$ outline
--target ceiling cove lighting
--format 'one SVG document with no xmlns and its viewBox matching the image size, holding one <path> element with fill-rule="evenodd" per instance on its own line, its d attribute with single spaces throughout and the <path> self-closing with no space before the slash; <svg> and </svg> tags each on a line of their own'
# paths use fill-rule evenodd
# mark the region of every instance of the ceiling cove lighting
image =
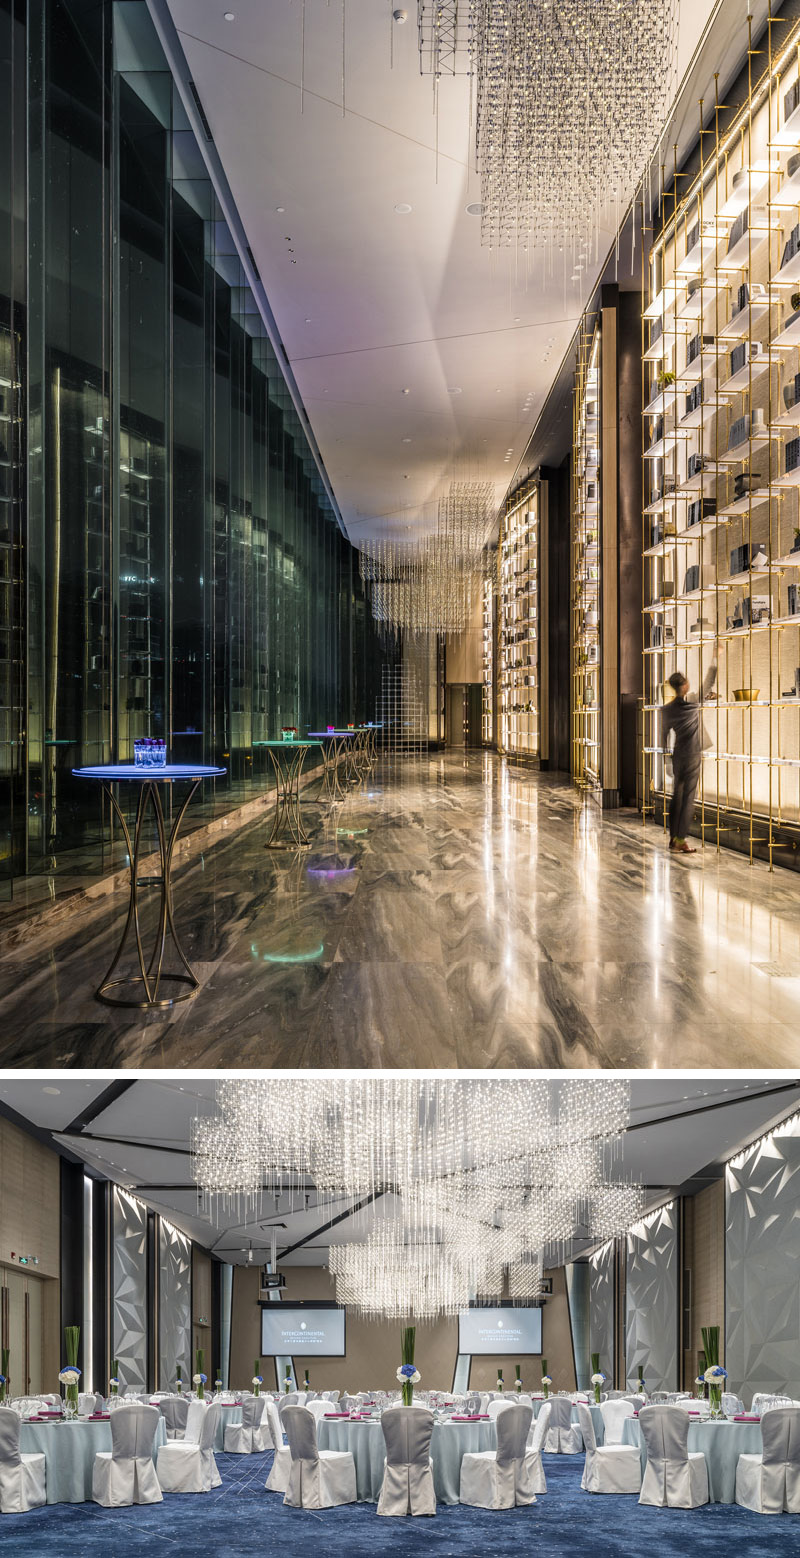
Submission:
<svg viewBox="0 0 800 1558">
<path fill-rule="evenodd" d="M 420 69 L 433 77 L 436 103 L 443 76 L 468 75 L 475 79 L 476 160 L 481 182 L 482 241 L 493 248 L 525 241 L 535 246 L 575 246 L 611 212 L 616 227 L 655 152 L 675 87 L 677 55 L 677 0 L 621 0 L 605 5 L 589 0 L 418 0 Z"/>
<path fill-rule="evenodd" d="M 796 1134 L 800 1128 L 800 1111 L 795 1111 L 784 1120 L 729 1159 L 726 1165 L 726 1170 L 735 1170 L 741 1167 L 749 1157 L 755 1153 L 769 1148 L 773 1140 L 782 1136 Z"/>
<path fill-rule="evenodd" d="M 534 1299 L 540 1291 L 544 1260 L 556 1258 L 576 1235 L 604 1240 L 620 1236 L 643 1211 L 644 1191 L 620 1173 L 622 1136 L 629 1119 L 630 1089 L 625 1079 L 572 1079 L 556 1085 L 540 1079 L 350 1078 L 224 1079 L 217 1084 L 217 1117 L 195 1120 L 192 1135 L 192 1170 L 205 1212 L 233 1209 L 240 1220 L 257 1215 L 261 1194 L 285 1192 L 301 1206 L 312 1183 L 318 1208 L 354 1198 L 348 1241 L 331 1247 L 330 1268 L 336 1280 L 337 1299 L 367 1315 L 423 1321 L 464 1308 L 473 1298 L 499 1299 L 507 1276 L 512 1297 Z"/>
</svg>

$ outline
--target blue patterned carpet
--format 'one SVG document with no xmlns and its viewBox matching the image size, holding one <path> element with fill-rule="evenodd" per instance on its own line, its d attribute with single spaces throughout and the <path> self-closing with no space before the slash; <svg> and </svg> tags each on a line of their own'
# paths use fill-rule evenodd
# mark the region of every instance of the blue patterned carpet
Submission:
<svg viewBox="0 0 800 1558">
<path fill-rule="evenodd" d="M 544 1456 L 549 1491 L 533 1507 L 495 1513 L 461 1507 L 439 1506 L 436 1519 L 381 1519 L 372 1505 L 359 1504 L 317 1513 L 284 1508 L 281 1496 L 264 1490 L 272 1454 L 244 1457 L 220 1454 L 217 1458 L 224 1485 L 209 1495 L 166 1495 L 163 1504 L 110 1512 L 92 1504 L 50 1506 L 19 1516 L 0 1516 L 0 1552 L 4 1558 L 49 1554 L 67 1558 L 137 1558 L 141 1555 L 270 1555 L 297 1555 L 303 1558 L 373 1558 L 401 1554 L 417 1558 L 509 1558 L 533 1551 L 572 1558 L 581 1550 L 603 1558 L 639 1558 L 648 1551 L 660 1558 L 702 1558 L 730 1553 L 735 1558 L 767 1558 L 800 1553 L 800 1516 L 763 1517 L 733 1506 L 710 1505 L 694 1512 L 641 1508 L 634 1497 L 582 1494 L 579 1485 L 584 1457 Z"/>
</svg>

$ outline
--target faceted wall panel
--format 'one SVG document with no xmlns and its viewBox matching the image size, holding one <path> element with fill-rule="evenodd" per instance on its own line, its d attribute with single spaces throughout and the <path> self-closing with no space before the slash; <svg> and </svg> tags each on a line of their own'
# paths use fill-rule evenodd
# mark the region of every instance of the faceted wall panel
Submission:
<svg viewBox="0 0 800 1558">
<path fill-rule="evenodd" d="M 614 1325 L 615 1317 L 614 1294 L 614 1244 L 610 1241 L 590 1258 L 589 1319 L 590 1353 L 598 1352 L 600 1356 L 600 1368 L 610 1381 L 614 1379 Z"/>
<path fill-rule="evenodd" d="M 191 1372 L 191 1243 L 182 1233 L 161 1217 L 159 1221 L 158 1352 L 158 1384 L 161 1389 L 173 1388 L 176 1377 L 176 1365 L 181 1365 L 185 1379 Z"/>
<path fill-rule="evenodd" d="M 730 1387 L 749 1401 L 752 1392 L 776 1392 L 800 1400 L 800 1160 L 800 1116 L 729 1164 L 726 1174 L 726 1334 L 725 1365 L 728 1370 Z"/>
<path fill-rule="evenodd" d="M 117 1359 L 121 1381 L 130 1389 L 145 1389 L 147 1384 L 147 1261 L 146 1252 L 147 1210 L 143 1203 L 115 1186 L 113 1194 L 113 1284 L 112 1357 Z"/>
<path fill-rule="evenodd" d="M 626 1325 L 626 1365 L 628 1380 L 635 1378 L 638 1364 L 642 1364 L 647 1390 L 676 1390 L 678 1386 L 678 1281 L 679 1273 L 677 1223 L 678 1203 L 670 1203 L 634 1227 L 627 1236 Z"/>
</svg>

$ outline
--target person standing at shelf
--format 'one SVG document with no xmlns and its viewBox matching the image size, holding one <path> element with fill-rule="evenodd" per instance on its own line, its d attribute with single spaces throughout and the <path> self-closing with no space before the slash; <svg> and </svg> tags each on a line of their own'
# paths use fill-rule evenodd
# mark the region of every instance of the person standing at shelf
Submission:
<svg viewBox="0 0 800 1558">
<path fill-rule="evenodd" d="M 689 682 L 684 672 L 676 671 L 667 679 L 676 696 L 664 707 L 662 715 L 662 747 L 668 750 L 670 731 L 674 737 L 672 753 L 673 787 L 669 810 L 670 852 L 692 854 L 697 852 L 686 840 L 692 820 L 696 794 L 700 776 L 703 750 L 711 744 L 702 724 L 701 706 L 710 696 L 716 680 L 718 647 L 715 643 L 713 659 L 704 679 L 699 700 L 692 695 Z"/>
</svg>

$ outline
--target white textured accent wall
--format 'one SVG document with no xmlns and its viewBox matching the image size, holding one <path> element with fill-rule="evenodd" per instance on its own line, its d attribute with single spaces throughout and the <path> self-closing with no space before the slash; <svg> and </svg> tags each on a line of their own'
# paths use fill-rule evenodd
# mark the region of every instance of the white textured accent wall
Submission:
<svg viewBox="0 0 800 1558">
<path fill-rule="evenodd" d="M 679 1276 L 677 1216 L 678 1203 L 670 1203 L 636 1225 L 627 1235 L 626 1316 L 626 1367 L 628 1380 L 635 1379 L 638 1365 L 642 1364 L 647 1390 L 672 1390 L 678 1389 L 678 1308 Z"/>
<path fill-rule="evenodd" d="M 191 1243 L 187 1237 L 161 1217 L 159 1221 L 158 1352 L 158 1382 L 161 1389 L 174 1388 L 177 1364 L 182 1366 L 184 1380 L 191 1375 L 192 1349 L 191 1279 L 192 1259 Z"/>
<path fill-rule="evenodd" d="M 113 1188 L 113 1285 L 112 1358 L 117 1358 L 121 1382 L 129 1388 L 143 1390 L 147 1385 L 147 1254 L 146 1250 L 147 1210 L 144 1204 L 118 1187 Z"/>
<path fill-rule="evenodd" d="M 729 1374 L 729 1387 L 749 1400 L 753 1392 L 776 1392 L 800 1400 L 800 1118 L 796 1118 L 734 1160 L 726 1170 L 726 1345 L 724 1362 Z"/>
<path fill-rule="evenodd" d="M 596 1352 L 600 1354 L 600 1368 L 610 1382 L 614 1381 L 615 1333 L 614 1273 L 614 1242 L 609 1242 L 590 1258 L 589 1321 L 590 1354 Z"/>
</svg>

